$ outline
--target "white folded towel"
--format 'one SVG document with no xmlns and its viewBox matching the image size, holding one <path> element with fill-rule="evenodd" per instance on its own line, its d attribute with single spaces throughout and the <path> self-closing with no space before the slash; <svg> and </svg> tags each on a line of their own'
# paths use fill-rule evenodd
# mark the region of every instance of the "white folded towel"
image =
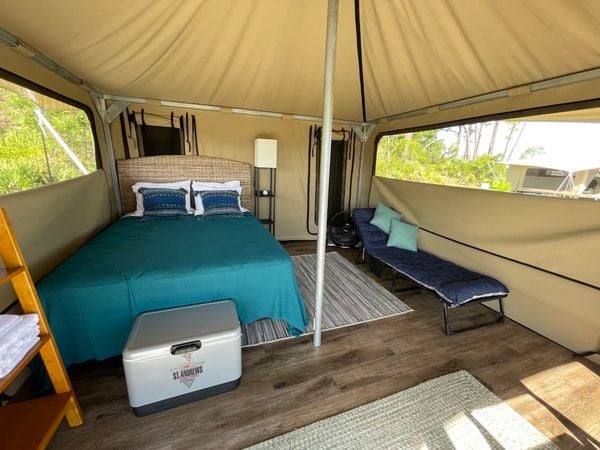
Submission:
<svg viewBox="0 0 600 450">
<path fill-rule="evenodd" d="M 2 378 L 9 374 L 21 361 L 32 347 L 40 340 L 40 336 L 32 336 L 28 339 L 22 341 L 19 352 L 14 354 L 10 359 L 0 358 L 0 378 Z"/>
<path fill-rule="evenodd" d="M 0 338 L 7 332 L 11 329 L 21 320 L 21 316 L 15 315 L 6 314 L 2 314 L 0 317 Z"/>
<path fill-rule="evenodd" d="M 0 358 L 20 341 L 31 336 L 39 336 L 39 326 L 36 324 L 28 324 L 25 326 L 15 326 L 12 328 L 0 338 Z"/>
<path fill-rule="evenodd" d="M 39 318 L 38 314 L 24 314 L 19 316 L 24 326 L 29 325 L 34 325 L 39 323 Z"/>
<path fill-rule="evenodd" d="M 16 327 L 23 327 L 27 326 L 36 325 L 39 321 L 39 316 L 36 314 L 28 314 L 18 315 L 4 314 L 0 314 L 0 339 L 5 334 L 11 330 Z"/>
<path fill-rule="evenodd" d="M 15 341 L 9 346 L 1 350 L 0 351 L 0 363 L 11 360 L 25 348 L 29 345 L 31 341 L 37 338 L 39 333 L 33 332 L 32 333 L 25 335 L 21 337 Z"/>
<path fill-rule="evenodd" d="M 4 377 L 14 369 L 28 352 L 40 339 L 39 334 L 40 330 L 38 325 L 39 319 L 38 314 L 27 314 L 23 315 L 0 315 L 0 378 Z"/>
</svg>

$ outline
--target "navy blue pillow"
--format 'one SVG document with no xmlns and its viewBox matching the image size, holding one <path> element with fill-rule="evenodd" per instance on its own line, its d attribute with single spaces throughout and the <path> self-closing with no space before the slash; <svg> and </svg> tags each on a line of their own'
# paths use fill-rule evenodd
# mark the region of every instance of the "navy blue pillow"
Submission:
<svg viewBox="0 0 600 450">
<path fill-rule="evenodd" d="M 188 214 L 186 207 L 186 197 L 188 194 L 186 190 L 182 188 L 177 189 L 161 188 L 140 188 L 139 191 L 142 194 L 144 210 L 144 216 L 159 217 L 179 216 Z"/>
<path fill-rule="evenodd" d="M 199 195 L 201 199 L 204 210 L 203 214 L 205 217 L 209 216 L 224 215 L 241 216 L 243 214 L 239 206 L 239 193 L 235 191 L 223 190 L 225 191 L 202 191 L 194 192 L 194 195 Z"/>
</svg>

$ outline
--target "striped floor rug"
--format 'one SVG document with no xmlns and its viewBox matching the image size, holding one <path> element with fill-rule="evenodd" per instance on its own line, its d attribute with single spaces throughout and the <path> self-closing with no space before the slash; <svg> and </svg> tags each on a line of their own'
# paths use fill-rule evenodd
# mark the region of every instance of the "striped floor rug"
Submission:
<svg viewBox="0 0 600 450">
<path fill-rule="evenodd" d="M 400 314 L 412 311 L 412 309 L 362 272 L 337 252 L 331 252 L 326 255 L 324 287 L 323 330 L 338 328 Z M 292 258 L 299 287 L 305 301 L 309 322 L 305 335 L 312 333 L 313 329 L 316 265 L 316 255 L 293 256 Z M 242 324 L 243 346 L 255 345 L 291 337 L 287 330 L 286 322 L 267 319 L 263 319 L 247 325 Z"/>
</svg>

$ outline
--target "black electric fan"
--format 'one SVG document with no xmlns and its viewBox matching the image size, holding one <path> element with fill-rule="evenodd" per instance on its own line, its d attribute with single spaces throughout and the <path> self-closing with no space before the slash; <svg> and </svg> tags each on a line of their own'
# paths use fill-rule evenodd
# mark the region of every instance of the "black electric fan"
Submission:
<svg viewBox="0 0 600 450">
<path fill-rule="evenodd" d="M 333 216 L 328 225 L 328 235 L 333 244 L 340 247 L 347 248 L 355 247 L 359 241 L 359 236 L 351 215 L 349 211 L 341 211 Z"/>
</svg>

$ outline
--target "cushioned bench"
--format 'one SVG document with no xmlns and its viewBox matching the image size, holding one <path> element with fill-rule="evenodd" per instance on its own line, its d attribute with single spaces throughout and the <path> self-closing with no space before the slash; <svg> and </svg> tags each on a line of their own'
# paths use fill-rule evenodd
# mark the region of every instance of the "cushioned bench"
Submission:
<svg viewBox="0 0 600 450">
<path fill-rule="evenodd" d="M 497 318 L 492 324 L 504 319 L 503 300 L 509 292 L 506 286 L 493 278 L 463 268 L 455 264 L 423 251 L 414 252 L 387 246 L 388 235 L 377 227 L 369 223 L 373 217 L 374 209 L 370 208 L 358 208 L 353 211 L 354 222 L 364 244 L 360 251 L 364 259 L 366 251 L 369 257 L 375 258 L 394 270 L 394 281 L 391 289 L 393 293 L 396 275 L 399 274 L 436 294 L 441 301 L 443 307 L 445 331 L 448 335 L 462 330 L 452 330 L 449 323 L 448 310 L 468 304 L 494 300 L 498 300 L 500 310 Z M 477 328 L 490 324 L 486 323 L 469 329 Z"/>
</svg>

